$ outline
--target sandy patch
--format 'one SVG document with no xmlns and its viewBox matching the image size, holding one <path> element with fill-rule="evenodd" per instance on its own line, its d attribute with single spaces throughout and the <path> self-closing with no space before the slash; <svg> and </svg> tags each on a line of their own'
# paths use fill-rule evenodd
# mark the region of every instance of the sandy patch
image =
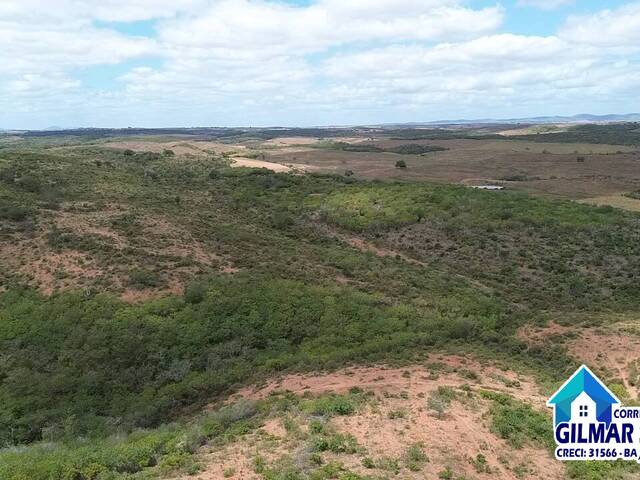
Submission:
<svg viewBox="0 0 640 480">
<path fill-rule="evenodd" d="M 270 162 L 242 157 L 235 157 L 231 166 L 234 167 L 264 168 L 271 170 L 275 172 L 289 172 L 293 169 L 291 167 L 277 163 Z"/>
<path fill-rule="evenodd" d="M 628 197 L 622 194 L 615 195 L 607 195 L 583 199 L 578 202 L 600 206 L 611 206 L 613 207 L 631 211 L 640 212 L 640 200 Z"/>
<path fill-rule="evenodd" d="M 556 125 L 534 125 L 525 127 L 515 128 L 505 130 L 497 132 L 499 134 L 505 136 L 534 135 L 532 134 L 545 134 L 563 132 L 567 131 L 571 125 L 569 124 L 558 124 Z"/>
</svg>

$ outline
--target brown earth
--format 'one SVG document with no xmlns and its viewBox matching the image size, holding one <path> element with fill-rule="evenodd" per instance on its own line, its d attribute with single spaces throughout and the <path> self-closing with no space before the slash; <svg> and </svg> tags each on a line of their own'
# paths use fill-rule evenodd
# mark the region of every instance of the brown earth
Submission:
<svg viewBox="0 0 640 480">
<path fill-rule="evenodd" d="M 286 173 L 292 171 L 291 167 L 278 163 L 270 162 L 242 157 L 235 157 L 231 165 L 233 167 L 265 168 L 271 170 L 275 172 L 282 172 Z"/>
<path fill-rule="evenodd" d="M 296 173 L 308 171 L 319 170 L 319 168 L 317 167 L 301 164 L 292 163 L 284 164 L 271 162 L 243 157 L 233 157 L 231 167 L 265 168 L 275 172 L 288 173 Z"/>
<path fill-rule="evenodd" d="M 564 466 L 552 458 L 549 452 L 531 446 L 515 449 L 490 431 L 488 414 L 489 402 L 477 394 L 481 389 L 506 393 L 529 403 L 536 409 L 545 410 L 545 399 L 531 379 L 507 370 L 469 358 L 447 355 L 431 355 L 423 364 L 400 368 L 380 366 L 350 368 L 331 373 L 310 375 L 289 375 L 258 387 L 242 389 L 234 398 L 260 399 L 274 393 L 286 391 L 305 396 L 328 393 L 345 393 L 355 386 L 374 395 L 376 401 L 353 415 L 333 417 L 328 424 L 335 431 L 353 435 L 363 450 L 356 454 L 323 453 L 325 463 L 335 461 L 352 471 L 364 475 L 389 473 L 379 468 L 369 469 L 361 464 L 364 457 L 375 459 L 402 459 L 409 444 L 422 444 L 429 460 L 417 473 L 401 466 L 400 479 L 438 478 L 438 474 L 448 467 L 459 477 L 482 479 L 559 479 L 564 477 Z M 283 427 L 284 418 L 272 418 L 258 431 L 222 448 L 208 447 L 200 456 L 205 469 L 195 477 L 204 480 L 220 480 L 224 478 L 255 479 L 261 478 L 254 470 L 254 459 L 258 454 L 271 464 L 282 456 L 291 456 L 294 462 L 302 461 L 306 452 L 301 446 L 306 435 L 308 418 L 294 411 L 287 419 L 290 425 L 293 420 L 299 427 L 289 431 Z M 439 387 L 453 389 L 459 395 L 441 416 L 428 408 L 428 400 Z M 477 467 L 478 454 L 486 457 L 486 469 Z"/>
<path fill-rule="evenodd" d="M 125 301 L 138 302 L 170 295 L 182 294 L 185 286 L 195 274 L 210 271 L 221 271 L 225 273 L 234 273 L 238 271 L 229 261 L 216 253 L 211 247 L 196 239 L 185 229 L 160 216 L 143 215 L 125 206 L 116 204 L 96 205 L 85 202 L 81 204 L 65 203 L 60 210 L 50 212 L 42 216 L 37 227 L 32 232 L 20 233 L 0 241 L 0 263 L 17 273 L 31 285 L 38 288 L 46 296 L 60 290 L 91 288 L 95 285 L 118 294 Z M 128 286 L 130 273 L 134 270 L 158 269 L 163 280 L 158 287 L 132 288 Z M 49 242 L 52 232 L 73 236 L 74 242 L 57 248 Z M 122 230 L 117 227 L 119 219 L 131 216 L 134 226 L 132 231 Z"/>
<path fill-rule="evenodd" d="M 637 319 L 632 316 L 600 327 L 568 327 L 551 322 L 548 326 L 535 328 L 530 326 L 522 328 L 518 333 L 520 337 L 532 343 L 540 344 L 546 342 L 560 343 L 566 346 L 568 353 L 580 363 L 584 363 L 593 370 L 610 386 L 614 384 L 621 384 L 632 399 L 640 399 L 640 329 L 637 325 Z"/>
<path fill-rule="evenodd" d="M 265 151 L 265 161 L 285 164 L 294 163 L 314 166 L 326 171 L 343 174 L 346 170 L 352 170 L 358 177 L 440 182 L 445 183 L 461 183 L 469 179 L 481 179 L 486 182 L 502 182 L 509 188 L 540 194 L 566 197 L 578 199 L 629 192 L 640 188 L 640 153 L 627 146 L 547 143 L 499 140 L 382 140 L 373 142 L 377 147 L 390 148 L 409 143 L 440 146 L 450 150 L 419 155 L 401 155 L 384 152 L 347 152 L 336 150 L 312 148 L 302 151 L 291 152 L 286 149 Z M 408 169 L 396 169 L 395 162 L 401 159 L 407 163 Z M 504 180 L 518 175 L 522 181 L 510 181 Z M 577 162 L 577 156 L 585 156 L 584 162 Z"/>
<path fill-rule="evenodd" d="M 508 129 L 496 132 L 501 135 L 509 137 L 510 136 L 526 135 L 554 133 L 567 131 L 573 125 L 569 124 L 558 124 L 554 125 L 533 125 L 524 127 Z"/>
<path fill-rule="evenodd" d="M 631 211 L 640 212 L 640 200 L 626 196 L 622 193 L 612 195 L 607 195 L 584 199 L 580 202 L 595 205 L 602 206 L 602 205 L 615 207 Z"/>
</svg>

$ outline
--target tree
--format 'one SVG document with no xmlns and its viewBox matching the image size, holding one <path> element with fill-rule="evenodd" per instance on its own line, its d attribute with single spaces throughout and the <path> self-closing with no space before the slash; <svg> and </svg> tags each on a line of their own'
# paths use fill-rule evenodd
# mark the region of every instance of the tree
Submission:
<svg viewBox="0 0 640 480">
<path fill-rule="evenodd" d="M 405 161 L 403 160 L 398 160 L 395 165 L 396 168 L 405 169 L 407 168 L 407 165 Z"/>
</svg>

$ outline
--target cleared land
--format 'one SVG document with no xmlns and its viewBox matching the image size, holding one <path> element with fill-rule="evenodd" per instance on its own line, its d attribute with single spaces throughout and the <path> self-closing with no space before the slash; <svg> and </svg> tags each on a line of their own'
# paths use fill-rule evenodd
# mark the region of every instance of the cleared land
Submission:
<svg viewBox="0 0 640 480">
<path fill-rule="evenodd" d="M 640 188 L 640 153 L 629 146 L 538 143 L 521 141 L 464 140 L 419 140 L 415 141 L 383 140 L 372 142 L 373 146 L 384 148 L 396 147 L 408 143 L 444 147 L 446 151 L 429 153 L 422 156 L 372 152 L 350 152 L 326 149 L 309 149 L 305 151 L 289 152 L 285 150 L 265 152 L 267 160 L 279 163 L 297 163 L 314 166 L 323 170 L 339 173 L 349 170 L 364 178 L 380 178 L 433 181 L 446 183 L 491 182 L 501 182 L 513 189 L 536 193 L 579 198 L 613 194 L 622 191 L 632 191 Z M 406 161 L 407 169 L 397 169 L 395 163 L 400 159 Z"/>
</svg>

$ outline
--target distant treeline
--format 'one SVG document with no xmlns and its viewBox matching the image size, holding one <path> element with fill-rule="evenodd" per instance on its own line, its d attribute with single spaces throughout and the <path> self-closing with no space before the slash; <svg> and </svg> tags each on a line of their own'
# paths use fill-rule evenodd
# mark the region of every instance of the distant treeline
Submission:
<svg viewBox="0 0 640 480">
<path fill-rule="evenodd" d="M 336 150 L 351 152 L 386 152 L 407 155 L 419 155 L 427 153 L 448 150 L 448 148 L 432 145 L 406 144 L 390 148 L 383 148 L 371 143 L 358 143 L 336 142 L 320 142 L 319 147 L 324 147 Z"/>
<path fill-rule="evenodd" d="M 592 124 L 576 126 L 564 132 L 560 132 L 529 135 L 512 136 L 507 138 L 514 140 L 525 140 L 539 142 L 579 143 L 600 144 L 625 145 L 640 146 L 640 123 L 625 123 L 621 124 L 610 124 L 600 125 Z"/>
</svg>

